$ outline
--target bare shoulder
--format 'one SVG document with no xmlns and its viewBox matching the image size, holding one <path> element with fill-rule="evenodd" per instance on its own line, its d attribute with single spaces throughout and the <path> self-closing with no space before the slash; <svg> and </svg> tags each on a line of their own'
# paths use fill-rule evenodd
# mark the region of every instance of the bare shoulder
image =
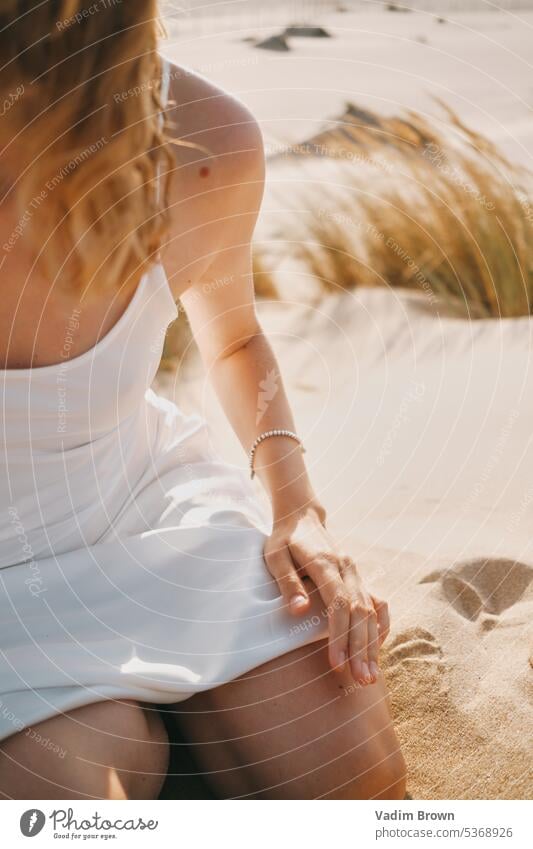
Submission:
<svg viewBox="0 0 533 849">
<path fill-rule="evenodd" d="M 262 135 L 257 121 L 248 108 L 237 98 L 200 75 L 175 63 L 171 63 L 168 114 L 171 134 L 176 141 L 172 146 L 174 165 L 170 196 L 171 232 L 164 259 L 176 297 L 201 278 L 218 253 L 228 249 L 231 244 L 243 244 L 251 239 L 263 195 L 265 162 Z"/>
<path fill-rule="evenodd" d="M 262 135 L 257 120 L 243 102 L 228 92 L 194 71 L 171 62 L 170 79 L 170 118 L 176 137 L 194 150 L 195 145 L 200 153 L 217 159 L 216 168 L 229 170 L 233 168 L 245 169 L 246 173 L 261 172 L 264 164 L 264 153 Z"/>
</svg>

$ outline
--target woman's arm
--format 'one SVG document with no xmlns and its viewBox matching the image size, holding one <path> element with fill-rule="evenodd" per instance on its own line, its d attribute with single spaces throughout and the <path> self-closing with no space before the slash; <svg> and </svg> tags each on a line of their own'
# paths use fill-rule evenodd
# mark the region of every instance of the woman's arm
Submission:
<svg viewBox="0 0 533 849">
<path fill-rule="evenodd" d="M 264 158 L 261 133 L 254 119 L 243 105 L 227 97 L 223 120 L 234 129 L 226 133 L 209 160 L 199 159 L 195 167 L 202 167 L 202 161 L 209 161 L 211 185 L 201 191 L 205 217 L 211 238 L 188 249 L 196 258 L 187 268 L 203 269 L 189 285 L 179 284 L 179 292 L 207 371 L 225 411 L 247 454 L 257 436 L 270 429 L 296 430 L 275 357 L 258 321 L 254 301 L 251 241 L 264 189 Z M 376 681 L 379 646 L 388 632 L 387 606 L 367 593 L 350 558 L 341 552 L 325 528 L 325 511 L 310 482 L 300 447 L 290 438 L 278 437 L 262 441 L 256 452 L 254 467 L 271 499 L 274 529 L 265 547 L 265 560 L 291 612 L 298 616 L 309 608 L 309 592 L 319 592 L 329 621 L 329 657 L 334 669 L 349 664 L 355 681 L 363 685 Z M 197 192 L 187 192 L 196 202 L 202 180 L 196 179 Z M 193 232 L 203 230 L 201 221 Z M 212 124 L 220 129 L 220 119 Z M 183 281 L 183 270 L 176 278 Z"/>
</svg>

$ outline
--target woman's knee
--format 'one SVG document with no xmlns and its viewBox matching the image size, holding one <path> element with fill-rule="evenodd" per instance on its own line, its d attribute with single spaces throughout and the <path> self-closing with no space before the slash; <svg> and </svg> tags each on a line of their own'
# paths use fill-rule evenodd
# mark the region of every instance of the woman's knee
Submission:
<svg viewBox="0 0 533 849">
<path fill-rule="evenodd" d="M 292 793 L 297 792 L 298 798 L 347 799 L 367 800 L 378 799 L 404 799 L 406 790 L 406 764 L 391 724 L 388 729 L 378 731 L 370 726 L 361 729 L 356 726 L 347 726 L 326 737 L 322 744 L 309 746 L 314 754 L 307 761 L 308 772 L 301 772 L 292 789 Z"/>
<path fill-rule="evenodd" d="M 234 683 L 194 698 L 180 721 L 184 735 L 190 741 L 204 773 L 211 773 L 216 795 L 249 795 L 260 798 L 287 798 L 392 799 L 403 798 L 405 793 L 405 765 L 390 715 L 388 694 L 383 679 L 368 688 L 353 688 L 348 677 L 329 670 L 326 644 L 300 650 L 271 662 Z"/>
<path fill-rule="evenodd" d="M 7 798 L 79 799 L 88 798 L 115 799 L 146 799 L 157 798 L 165 778 L 168 766 L 168 740 L 163 722 L 157 711 L 134 702 L 99 702 L 55 717 L 35 727 L 6 740 L 0 751 L 0 792 Z M 43 749 L 35 740 L 50 739 L 60 747 L 61 758 L 51 750 Z"/>
<path fill-rule="evenodd" d="M 405 798 L 406 792 L 407 770 L 405 760 L 402 753 L 399 749 L 389 755 L 380 777 L 381 793 L 374 798 L 385 799 L 400 800 Z"/>
<path fill-rule="evenodd" d="M 344 788 L 338 788 L 341 798 L 395 800 L 404 799 L 406 791 L 406 764 L 402 753 L 394 737 L 386 743 L 378 741 L 374 744 L 369 744 L 361 751 L 355 755 L 352 769 L 353 777 Z"/>
</svg>

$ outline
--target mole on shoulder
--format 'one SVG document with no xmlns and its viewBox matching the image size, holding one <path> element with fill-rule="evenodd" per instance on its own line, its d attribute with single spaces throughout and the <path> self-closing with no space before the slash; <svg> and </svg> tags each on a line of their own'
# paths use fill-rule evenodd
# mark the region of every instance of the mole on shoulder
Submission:
<svg viewBox="0 0 533 849">
<path fill-rule="evenodd" d="M 207 166 L 202 166 L 199 171 L 200 177 L 204 178 L 210 175 L 210 168 Z"/>
</svg>

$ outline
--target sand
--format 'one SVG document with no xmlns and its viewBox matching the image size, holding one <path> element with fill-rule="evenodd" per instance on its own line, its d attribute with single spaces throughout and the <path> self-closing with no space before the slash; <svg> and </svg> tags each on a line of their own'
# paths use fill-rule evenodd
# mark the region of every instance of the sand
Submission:
<svg viewBox="0 0 533 849">
<path fill-rule="evenodd" d="M 442 98 L 476 129 L 490 136 L 512 159 L 533 167 L 533 121 L 531 117 L 531 37 L 533 26 L 533 1 L 525 0 L 529 7 L 492 12 L 488 3 L 457 0 L 453 3 L 423 2 L 416 4 L 426 11 L 398 14 L 376 9 L 379 3 L 354 4 L 355 11 L 340 14 L 326 11 L 309 22 L 324 26 L 333 37 L 289 39 L 291 52 L 281 54 L 258 50 L 243 39 L 248 37 L 265 38 L 283 31 L 286 26 L 303 17 L 297 11 L 312 4 L 267 4 L 240 0 L 226 5 L 227 15 L 210 18 L 177 15 L 169 21 L 169 38 L 164 50 L 177 61 L 197 69 L 242 98 L 259 118 L 270 151 L 282 143 L 300 141 L 315 132 L 325 118 L 341 113 L 346 99 L 388 115 L 409 107 L 434 117 L 440 114 L 435 98 Z M 475 6 L 490 10 L 461 12 L 456 9 Z M 437 23 L 443 15 L 447 23 Z"/>
<path fill-rule="evenodd" d="M 457 318 L 423 295 L 383 289 L 362 289 L 314 299 L 302 297 L 301 279 L 287 270 L 282 301 L 260 304 L 260 316 L 274 343 L 305 444 L 313 481 L 329 511 L 331 529 L 357 559 L 368 583 L 391 603 L 392 633 L 381 658 L 392 694 L 393 711 L 409 767 L 409 791 L 416 799 L 497 798 L 521 799 L 531 797 L 533 705 L 533 538 L 532 319 L 470 321 Z M 359 12 L 313 20 L 335 34 L 332 39 L 301 39 L 288 55 L 269 56 L 238 40 L 241 34 L 195 37 L 192 30 L 169 48 L 177 60 L 200 67 L 205 55 L 205 73 L 240 94 L 257 112 L 268 138 L 303 140 L 328 117 L 340 113 L 344 98 L 385 110 L 408 105 L 437 111 L 428 95 L 445 93 L 469 123 L 500 142 L 512 158 L 528 163 L 533 127 L 523 71 L 533 13 L 454 16 L 460 23 L 439 26 L 428 16 Z M 196 359 L 191 357 L 184 368 L 163 379 L 164 390 L 187 409 L 199 409 L 212 423 L 214 441 L 222 457 L 243 467 L 246 460 L 220 409 Z M 273 230 L 286 177 L 273 163 L 269 168 L 270 190 L 260 224 L 261 235 Z M 416 42 L 417 35 L 430 36 L 430 45 Z M 250 28 L 241 35 L 271 35 Z M 287 181 L 285 207 L 292 202 Z"/>
</svg>

